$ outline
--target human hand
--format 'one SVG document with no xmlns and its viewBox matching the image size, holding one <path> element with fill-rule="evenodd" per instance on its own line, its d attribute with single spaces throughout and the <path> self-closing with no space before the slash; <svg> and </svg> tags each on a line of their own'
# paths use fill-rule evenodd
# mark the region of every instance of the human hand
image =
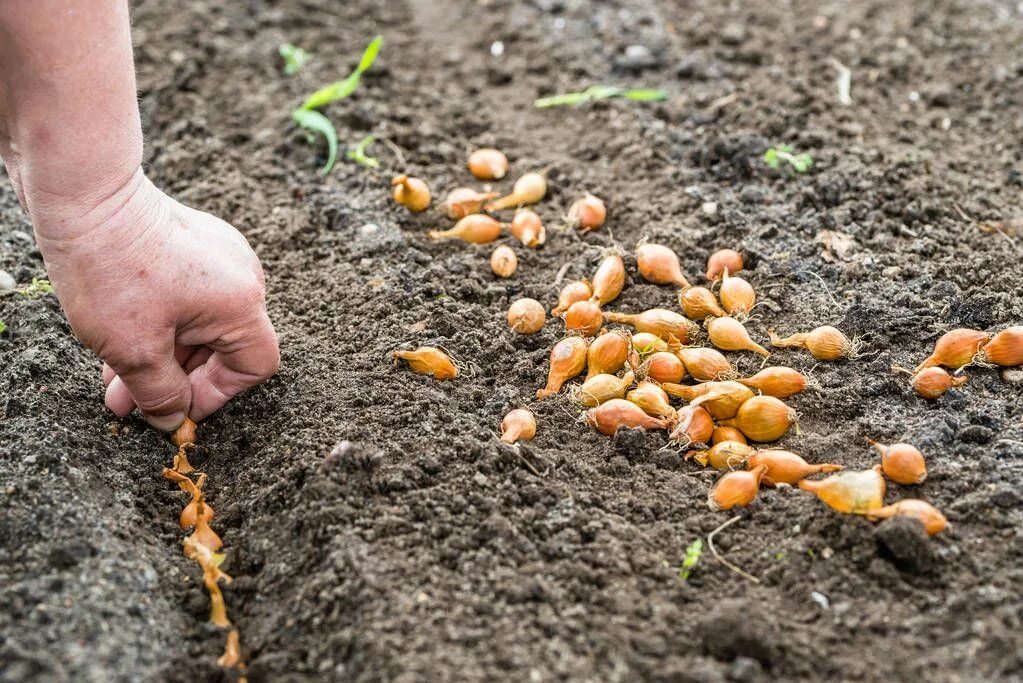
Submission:
<svg viewBox="0 0 1023 683">
<path fill-rule="evenodd" d="M 211 215 L 185 207 L 158 190 L 139 170 L 126 184 L 95 205 L 35 211 L 36 233 L 48 272 L 72 327 L 81 340 L 104 361 L 103 378 L 106 385 L 106 405 L 120 417 L 138 407 L 150 424 L 167 432 L 177 428 L 187 415 L 197 422 L 218 409 L 234 396 L 274 375 L 279 365 L 278 340 L 265 308 L 263 273 L 259 261 L 241 233 L 227 223 Z"/>
</svg>

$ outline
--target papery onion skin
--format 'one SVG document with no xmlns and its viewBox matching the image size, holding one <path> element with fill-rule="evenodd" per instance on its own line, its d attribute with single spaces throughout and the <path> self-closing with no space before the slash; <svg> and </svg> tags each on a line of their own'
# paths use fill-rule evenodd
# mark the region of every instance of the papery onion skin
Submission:
<svg viewBox="0 0 1023 683">
<path fill-rule="evenodd" d="M 499 150 L 492 148 L 482 148 L 473 152 L 469 157 L 467 164 L 469 170 L 478 180 L 497 180 L 502 178 L 506 175 L 509 164 L 507 157 Z"/>
<path fill-rule="evenodd" d="M 895 516 L 903 516 L 915 518 L 923 524 L 926 534 L 934 536 L 948 527 L 948 522 L 944 515 L 931 504 L 919 499 L 903 499 L 889 505 L 866 512 L 866 517 L 871 521 L 878 521 Z"/>
<path fill-rule="evenodd" d="M 625 279 L 625 268 L 623 260 L 619 254 L 613 253 L 603 259 L 592 279 L 592 285 L 593 294 L 591 299 L 600 305 L 604 305 L 613 301 L 618 297 L 624 287 Z"/>
<path fill-rule="evenodd" d="M 512 303 L 507 314 L 507 321 L 512 330 L 520 334 L 533 334 L 542 329 L 546 319 L 546 314 L 542 305 L 538 301 L 528 298 L 521 298 Z"/>
<path fill-rule="evenodd" d="M 730 249 L 722 249 L 713 253 L 708 260 L 706 275 L 706 279 L 710 281 L 715 281 L 722 278 L 726 270 L 730 274 L 734 274 L 742 270 L 744 265 L 743 258 L 737 251 Z"/>
<path fill-rule="evenodd" d="M 593 293 L 589 282 L 584 280 L 569 283 L 560 291 L 558 302 L 556 306 L 551 312 L 552 315 L 559 315 L 567 310 L 573 304 L 579 301 L 585 301 L 590 299 Z"/>
<path fill-rule="evenodd" d="M 863 471 L 843 471 L 820 480 L 802 479 L 798 484 L 800 488 L 814 493 L 828 506 L 840 512 L 855 514 L 864 514 L 882 507 L 886 488 L 884 479 L 881 475 L 881 466 L 878 465 L 871 469 Z"/>
<path fill-rule="evenodd" d="M 714 418 L 720 420 L 734 417 L 742 405 L 748 400 L 754 397 L 752 390 L 740 383 L 733 381 L 715 382 L 713 388 L 692 400 L 691 405 L 704 407 Z"/>
<path fill-rule="evenodd" d="M 580 337 L 566 337 L 558 342 L 552 349 L 548 378 L 546 386 L 537 392 L 536 399 L 542 399 L 558 393 L 565 382 L 581 374 L 585 368 L 587 353 L 587 342 Z"/>
<path fill-rule="evenodd" d="M 516 254 L 509 246 L 501 245 L 494 250 L 491 255 L 490 262 L 492 272 L 497 276 L 503 278 L 508 278 L 512 276 L 517 269 L 518 261 Z"/>
<path fill-rule="evenodd" d="M 685 447 L 697 444 L 704 444 L 709 441 L 713 433 L 714 426 L 713 419 L 707 411 L 700 407 L 684 406 L 676 411 L 676 418 L 670 436 L 671 440 Z"/>
<path fill-rule="evenodd" d="M 801 457 L 793 452 L 780 449 L 768 449 L 758 451 L 749 458 L 748 463 L 750 467 L 762 465 L 767 467 L 764 478 L 765 485 L 772 486 L 779 484 L 794 485 L 809 476 L 820 473 L 831 473 L 841 471 L 843 466 L 831 463 L 817 464 L 810 464 Z"/>
<path fill-rule="evenodd" d="M 533 439 L 536 433 L 536 423 L 534 415 L 528 410 L 521 408 L 510 411 L 503 419 L 501 425 L 502 432 L 501 441 L 505 443 L 512 444 L 518 441 L 528 441 Z"/>
<path fill-rule="evenodd" d="M 795 412 L 778 398 L 762 395 L 751 398 L 742 404 L 734 418 L 722 422 L 723 425 L 738 427 L 751 441 L 762 442 L 771 442 L 780 439 L 792 425 L 797 424 L 797 417 Z"/>
<path fill-rule="evenodd" d="M 603 317 L 600 307 L 592 301 L 581 301 L 572 304 L 563 315 L 566 331 L 579 334 L 585 337 L 594 337 L 601 328 L 603 321 Z"/>
<path fill-rule="evenodd" d="M 989 336 L 986 332 L 965 328 L 958 328 L 950 331 L 941 336 L 935 344 L 934 352 L 918 366 L 914 370 L 915 374 L 928 367 L 941 365 L 952 369 L 958 369 L 973 362 L 979 351 L 989 341 Z"/>
<path fill-rule="evenodd" d="M 1011 367 L 1023 365 L 1023 326 L 1012 326 L 997 333 L 980 348 L 977 358 L 980 363 L 993 364 L 1005 367 Z"/>
<path fill-rule="evenodd" d="M 682 272 L 679 259 L 676 253 L 668 247 L 660 244 L 645 243 L 638 246 L 635 253 L 638 271 L 645 280 L 654 284 L 663 285 L 672 285 L 688 289 L 690 284 Z"/>
<path fill-rule="evenodd" d="M 414 372 L 433 376 L 436 380 L 448 380 L 457 378 L 459 374 L 458 368 L 443 350 L 433 347 L 426 346 L 413 350 L 399 350 L 392 353 L 395 362 L 403 359 Z"/>
<path fill-rule="evenodd" d="M 800 373 L 794 369 L 782 366 L 776 366 L 763 369 L 751 377 L 738 379 L 743 384 L 764 394 L 784 399 L 804 391 L 807 384 L 806 378 Z"/>
<path fill-rule="evenodd" d="M 607 213 L 606 206 L 601 199 L 587 192 L 584 197 L 574 202 L 570 208 L 568 214 L 569 222 L 583 232 L 587 232 L 601 227 L 605 223 Z"/>
<path fill-rule="evenodd" d="M 428 236 L 435 241 L 451 239 L 459 239 L 470 243 L 481 244 L 493 242 L 499 238 L 501 231 L 501 224 L 491 217 L 481 214 L 471 214 L 461 219 L 450 229 L 441 231 L 437 230 L 429 231 Z"/>
<path fill-rule="evenodd" d="M 943 368 L 936 366 L 930 366 L 912 376 L 911 384 L 916 393 L 927 400 L 936 400 L 945 394 L 950 388 L 962 386 L 968 379 L 967 375 L 952 376 Z"/>
<path fill-rule="evenodd" d="M 678 298 L 680 307 L 688 317 L 694 320 L 703 320 L 709 316 L 724 317 L 729 314 L 720 306 L 716 297 L 709 289 L 699 286 L 682 289 L 679 291 Z"/>
<path fill-rule="evenodd" d="M 629 401 L 615 398 L 585 412 L 587 421 L 604 435 L 613 436 L 621 427 L 634 428 L 641 428 L 646 430 L 665 429 L 670 424 L 667 420 L 650 416 L 638 406 Z"/>
<path fill-rule="evenodd" d="M 425 182 L 418 178 L 410 177 L 404 173 L 394 177 L 391 182 L 393 199 L 398 203 L 406 207 L 410 212 L 417 213 L 424 211 L 429 207 L 431 199 L 430 192 Z"/>
<path fill-rule="evenodd" d="M 626 335 L 616 332 L 607 332 L 600 335 L 590 343 L 587 355 L 587 379 L 594 375 L 603 373 L 608 374 L 615 374 L 623 368 L 628 359 L 630 347 L 630 340 Z"/>
<path fill-rule="evenodd" d="M 179 448 L 187 444 L 194 444 L 196 440 L 197 430 L 197 424 L 187 416 L 182 423 L 172 435 L 171 438 L 172 443 Z"/>
<path fill-rule="evenodd" d="M 868 439 L 868 443 L 876 449 L 882 458 L 882 470 L 885 476 L 898 484 L 907 485 L 921 484 L 928 477 L 924 455 L 914 446 L 907 443 L 898 443 L 887 445 Z"/>
<path fill-rule="evenodd" d="M 766 470 L 766 466 L 760 466 L 747 471 L 732 471 L 725 474 L 717 481 L 708 496 L 708 503 L 712 510 L 727 510 L 737 507 L 744 507 L 753 502 L 759 490 L 760 482 Z"/>
</svg>

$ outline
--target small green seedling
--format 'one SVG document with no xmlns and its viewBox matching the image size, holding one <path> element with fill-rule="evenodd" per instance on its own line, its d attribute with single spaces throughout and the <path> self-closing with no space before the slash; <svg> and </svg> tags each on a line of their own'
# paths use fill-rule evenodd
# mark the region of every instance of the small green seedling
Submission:
<svg viewBox="0 0 1023 683">
<path fill-rule="evenodd" d="M 18 290 L 22 296 L 29 298 L 36 298 L 41 295 L 54 292 L 54 289 L 50 281 L 46 279 L 33 278 L 32 283 L 25 286 Z"/>
<path fill-rule="evenodd" d="M 788 163 L 797 174 L 805 173 L 813 164 L 813 159 L 811 155 L 807 153 L 793 154 L 794 148 L 789 145 L 780 145 L 782 146 L 769 148 L 765 153 L 763 159 L 765 164 L 771 168 L 778 169 L 783 161 Z"/>
<path fill-rule="evenodd" d="M 684 581 L 688 580 L 692 572 L 698 563 L 702 554 L 703 545 L 702 540 L 698 538 L 688 545 L 679 570 L 679 578 Z"/>
<path fill-rule="evenodd" d="M 0 320 L 0 334 L 2 334 L 7 330 L 7 326 L 3 320 Z"/>
<path fill-rule="evenodd" d="M 619 97 L 634 101 L 644 102 L 651 101 L 659 101 L 667 99 L 668 95 L 665 91 L 652 89 L 625 89 L 612 86 L 598 85 L 591 87 L 584 91 L 561 94 L 537 99 L 533 105 L 538 108 L 549 108 L 561 106 L 573 106 L 588 102 L 615 97 Z"/>
<path fill-rule="evenodd" d="M 292 112 L 292 119 L 302 128 L 323 135 L 328 145 L 328 159 L 321 171 L 324 176 L 331 171 L 336 161 L 338 148 L 337 134 L 334 126 L 328 118 L 315 110 L 326 105 L 347 97 L 355 91 L 359 84 L 362 75 L 374 62 L 382 46 L 383 38 L 378 35 L 366 47 L 358 65 L 348 77 L 319 89 L 308 97 L 301 107 Z"/>
<path fill-rule="evenodd" d="M 279 46 L 278 51 L 285 63 L 284 72 L 287 75 L 293 75 L 299 71 L 309 60 L 311 56 L 307 51 L 290 43 L 284 43 Z"/>
<path fill-rule="evenodd" d="M 370 134 L 365 137 L 353 148 L 349 148 L 346 152 L 347 158 L 366 167 L 375 168 L 379 166 L 379 162 L 376 158 L 366 155 L 366 148 L 375 141 L 375 135 Z"/>
</svg>

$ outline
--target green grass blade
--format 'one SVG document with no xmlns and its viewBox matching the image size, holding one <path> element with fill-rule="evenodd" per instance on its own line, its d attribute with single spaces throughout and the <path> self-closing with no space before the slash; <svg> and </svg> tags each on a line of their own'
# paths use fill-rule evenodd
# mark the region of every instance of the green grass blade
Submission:
<svg viewBox="0 0 1023 683">
<path fill-rule="evenodd" d="M 621 94 L 622 90 L 620 88 L 612 86 L 596 85 L 589 88 L 585 92 L 587 99 L 594 100 L 599 100 L 617 96 Z"/>
<path fill-rule="evenodd" d="M 651 101 L 662 101 L 668 98 L 668 94 L 664 91 L 655 89 L 633 89 L 622 92 L 622 97 L 634 101 L 644 102 Z"/>
<path fill-rule="evenodd" d="M 358 65 L 345 79 L 330 84 L 316 91 L 307 98 L 301 108 L 308 110 L 316 109 L 349 96 L 357 89 L 361 79 L 361 74 L 371 66 L 377 57 L 382 46 L 383 37 L 378 35 L 366 47 Z"/>
<path fill-rule="evenodd" d="M 320 172 L 325 175 L 330 172 L 336 162 L 338 147 L 338 140 L 336 131 L 332 123 L 325 116 L 318 112 L 305 109 L 298 109 L 292 112 L 292 118 L 302 128 L 319 133 L 326 139 L 328 147 L 328 160 Z"/>
<path fill-rule="evenodd" d="M 537 108 L 548 108 L 562 106 L 576 105 L 589 99 L 585 92 L 576 92 L 574 93 L 568 93 L 541 98 L 535 100 L 533 105 Z"/>
<path fill-rule="evenodd" d="M 383 43 L 383 35 L 376 35 L 365 49 L 357 69 L 358 73 L 363 73 L 370 68 L 377 57 Z"/>
</svg>

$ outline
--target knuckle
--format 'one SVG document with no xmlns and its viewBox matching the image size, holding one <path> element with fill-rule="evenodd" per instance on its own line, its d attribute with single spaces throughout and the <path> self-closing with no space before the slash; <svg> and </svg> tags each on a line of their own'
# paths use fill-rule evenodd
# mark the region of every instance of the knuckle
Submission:
<svg viewBox="0 0 1023 683">
<path fill-rule="evenodd" d="M 152 396 L 136 397 L 135 400 L 140 410 L 146 415 L 167 415 L 182 410 L 181 406 L 182 398 L 180 392 L 172 388 L 162 390 Z"/>
</svg>

